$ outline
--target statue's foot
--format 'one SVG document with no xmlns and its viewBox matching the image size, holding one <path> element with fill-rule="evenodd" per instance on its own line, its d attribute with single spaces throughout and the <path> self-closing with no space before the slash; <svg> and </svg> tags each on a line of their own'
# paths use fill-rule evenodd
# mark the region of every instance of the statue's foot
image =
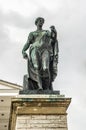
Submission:
<svg viewBox="0 0 86 130">
<path fill-rule="evenodd" d="M 43 88 L 39 87 L 38 90 L 43 90 Z"/>
<path fill-rule="evenodd" d="M 37 94 L 42 94 L 43 92 L 43 88 L 39 87 L 37 91 Z"/>
</svg>

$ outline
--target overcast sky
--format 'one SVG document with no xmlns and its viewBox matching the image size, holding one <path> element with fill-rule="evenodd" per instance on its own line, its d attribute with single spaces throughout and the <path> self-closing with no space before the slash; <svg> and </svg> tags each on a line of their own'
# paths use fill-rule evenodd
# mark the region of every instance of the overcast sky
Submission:
<svg viewBox="0 0 86 130">
<path fill-rule="evenodd" d="M 68 110 L 68 124 L 69 130 L 84 130 L 86 127 L 86 73 L 86 1 L 84 0 L 0 0 L 0 79 L 4 80 L 21 85 L 22 85 L 23 79 L 23 75 L 27 73 L 27 66 L 26 62 L 22 57 L 21 51 L 27 39 L 29 32 L 34 31 L 36 28 L 34 24 L 35 19 L 40 16 L 45 18 L 44 30 L 45 29 L 49 29 L 50 25 L 55 25 L 58 33 L 59 49 L 59 58 L 58 71 L 58 75 L 53 85 L 54 85 L 54 89 L 59 90 L 60 90 L 61 94 L 65 94 L 66 97 L 72 97 L 72 101 L 70 106 Z"/>
</svg>

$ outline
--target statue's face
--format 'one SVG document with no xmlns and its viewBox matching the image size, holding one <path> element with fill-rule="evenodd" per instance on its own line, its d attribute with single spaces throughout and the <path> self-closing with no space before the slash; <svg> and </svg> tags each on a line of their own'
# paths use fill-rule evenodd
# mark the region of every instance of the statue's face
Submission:
<svg viewBox="0 0 86 130">
<path fill-rule="evenodd" d="M 37 23 L 37 27 L 38 26 L 42 27 L 44 22 L 43 19 L 39 19 Z"/>
</svg>

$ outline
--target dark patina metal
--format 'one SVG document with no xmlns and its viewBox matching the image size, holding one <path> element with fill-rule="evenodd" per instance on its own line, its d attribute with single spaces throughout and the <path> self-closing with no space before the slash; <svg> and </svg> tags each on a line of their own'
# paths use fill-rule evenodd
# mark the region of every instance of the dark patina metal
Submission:
<svg viewBox="0 0 86 130">
<path fill-rule="evenodd" d="M 30 33 L 28 37 L 27 41 L 23 48 L 22 53 L 23 54 L 23 58 L 27 59 L 27 63 L 28 73 L 27 75 L 24 75 L 23 86 L 23 92 L 20 93 L 22 93 L 27 90 L 34 90 L 37 94 L 37 91 L 41 90 L 50 90 L 50 94 L 53 89 L 52 84 L 57 75 L 57 71 L 58 57 L 58 47 L 57 32 L 54 25 L 49 28 L 52 30 L 43 30 L 42 27 L 44 23 L 44 18 L 38 17 L 35 21 L 35 25 L 37 26 L 37 30 Z M 29 50 L 29 51 L 27 54 L 26 51 Z M 48 91 L 44 92 L 46 93 Z"/>
</svg>

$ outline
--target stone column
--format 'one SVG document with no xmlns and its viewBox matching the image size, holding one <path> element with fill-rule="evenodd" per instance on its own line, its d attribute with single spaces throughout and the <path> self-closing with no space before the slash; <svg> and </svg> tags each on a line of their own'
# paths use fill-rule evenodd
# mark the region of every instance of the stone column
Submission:
<svg viewBox="0 0 86 130">
<path fill-rule="evenodd" d="M 66 112 L 69 105 L 71 101 L 71 99 L 69 98 L 65 98 L 64 96 L 60 95 L 44 95 L 41 94 L 37 95 L 21 95 L 17 97 L 12 99 L 11 107 L 11 111 L 9 125 L 9 130 L 68 130 L 67 123 L 67 114 Z"/>
</svg>

